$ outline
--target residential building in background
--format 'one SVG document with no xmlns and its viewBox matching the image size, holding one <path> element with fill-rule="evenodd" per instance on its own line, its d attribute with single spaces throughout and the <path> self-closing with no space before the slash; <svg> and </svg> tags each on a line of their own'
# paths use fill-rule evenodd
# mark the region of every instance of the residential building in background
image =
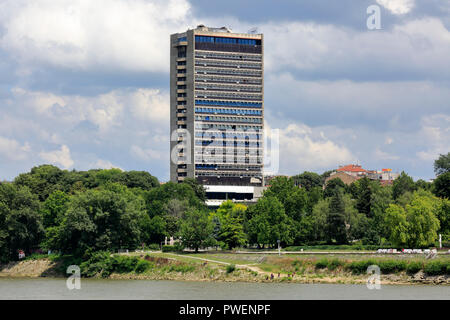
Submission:
<svg viewBox="0 0 450 320">
<path fill-rule="evenodd" d="M 239 202 L 255 199 L 264 184 L 263 177 L 264 82 L 263 35 L 250 33 L 234 33 L 227 28 L 212 28 L 200 25 L 196 28 L 170 36 L 170 112 L 171 148 L 170 180 L 176 182 L 181 182 L 188 177 L 194 178 L 204 185 L 209 200 L 219 200 L 234 199 Z"/>
<path fill-rule="evenodd" d="M 350 164 L 350 165 L 341 166 L 332 173 L 325 180 L 325 185 L 330 179 L 340 178 L 344 183 L 348 185 L 361 178 L 366 177 L 370 179 L 379 181 L 383 185 L 387 185 L 392 184 L 395 179 L 401 174 L 392 172 L 392 169 L 373 170 L 369 170 L 363 169 L 361 165 Z"/>
</svg>

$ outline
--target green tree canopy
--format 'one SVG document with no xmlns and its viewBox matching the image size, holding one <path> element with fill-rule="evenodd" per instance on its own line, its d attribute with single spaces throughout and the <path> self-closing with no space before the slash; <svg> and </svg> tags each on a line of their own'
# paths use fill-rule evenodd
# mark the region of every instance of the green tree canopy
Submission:
<svg viewBox="0 0 450 320">
<path fill-rule="evenodd" d="M 322 177 L 318 174 L 313 172 L 309 172 L 305 171 L 304 173 L 294 176 L 292 178 L 295 184 L 300 186 L 308 191 L 315 187 L 322 187 L 323 183 L 323 181 Z"/>
<path fill-rule="evenodd" d="M 444 198 L 450 199 L 450 172 L 446 172 L 441 174 L 433 181 L 433 190 L 435 195 L 439 197 Z"/>
<path fill-rule="evenodd" d="M 329 207 L 329 212 L 327 218 L 327 239 L 330 244 L 334 240 L 339 244 L 346 244 L 348 240 L 347 239 L 347 234 L 345 218 L 345 204 L 343 199 L 342 192 L 339 188 L 333 190 L 333 194 L 330 200 Z"/>
<path fill-rule="evenodd" d="M 194 249 L 197 253 L 199 248 L 205 247 L 212 242 L 213 236 L 213 225 L 206 212 L 201 210 L 195 209 L 190 209 L 186 214 L 185 219 L 181 221 L 180 230 L 179 234 L 180 234 L 182 243 L 186 247 Z"/>
<path fill-rule="evenodd" d="M 411 192 L 415 191 L 415 184 L 412 178 L 404 172 L 402 171 L 400 175 L 397 179 L 394 180 L 393 185 L 393 198 L 396 199 L 406 192 Z"/>
<path fill-rule="evenodd" d="M 445 173 L 450 172 L 450 152 L 446 154 L 447 155 L 441 154 L 438 159 L 435 160 L 434 165 L 434 170 L 436 175 L 440 175 Z"/>
<path fill-rule="evenodd" d="M 36 195 L 32 194 L 29 188 L 24 186 L 17 186 L 13 184 L 5 183 L 0 183 L 0 260 L 6 261 L 10 259 L 17 259 L 17 250 L 23 250 L 28 253 L 33 249 L 36 249 L 44 234 L 44 229 L 42 223 L 42 218 L 39 213 L 40 209 L 40 204 Z"/>
</svg>

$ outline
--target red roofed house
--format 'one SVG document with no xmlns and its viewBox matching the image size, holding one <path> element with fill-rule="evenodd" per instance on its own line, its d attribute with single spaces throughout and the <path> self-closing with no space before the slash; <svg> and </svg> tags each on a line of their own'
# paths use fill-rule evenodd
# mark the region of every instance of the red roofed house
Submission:
<svg viewBox="0 0 450 320">
<path fill-rule="evenodd" d="M 362 177 L 367 175 L 368 173 L 368 171 L 362 168 L 361 165 L 357 165 L 349 164 L 351 165 L 341 166 L 337 169 L 337 172 L 342 172 L 355 177 Z"/>
</svg>

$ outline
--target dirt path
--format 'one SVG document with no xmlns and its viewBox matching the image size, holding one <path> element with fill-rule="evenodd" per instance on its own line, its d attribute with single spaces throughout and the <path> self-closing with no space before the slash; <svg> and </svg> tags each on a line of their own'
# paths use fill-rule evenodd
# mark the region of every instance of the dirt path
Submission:
<svg viewBox="0 0 450 320">
<path fill-rule="evenodd" d="M 252 271 L 256 272 L 261 275 L 266 275 L 270 276 L 272 274 L 269 272 L 263 271 L 263 270 L 253 264 L 235 264 L 236 268 L 243 269 L 248 269 Z M 232 263 L 209 259 L 197 257 L 188 256 L 171 253 L 166 253 L 175 256 L 179 256 L 179 257 L 195 259 L 203 261 L 215 263 L 225 265 L 231 265 Z"/>
</svg>

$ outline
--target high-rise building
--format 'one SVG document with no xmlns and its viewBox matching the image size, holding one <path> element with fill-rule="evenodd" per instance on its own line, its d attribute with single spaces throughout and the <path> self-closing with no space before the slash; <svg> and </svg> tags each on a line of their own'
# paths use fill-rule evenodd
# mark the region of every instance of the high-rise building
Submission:
<svg viewBox="0 0 450 320">
<path fill-rule="evenodd" d="M 251 187 L 263 187 L 263 130 L 264 126 L 263 71 L 263 35 L 251 33 L 234 33 L 226 28 L 211 28 L 201 25 L 194 29 L 171 35 L 170 66 L 170 106 L 171 158 L 170 171 L 171 181 L 180 182 L 187 177 L 195 178 L 205 186 L 210 198 L 232 198 L 242 201 L 256 194 Z"/>
</svg>

